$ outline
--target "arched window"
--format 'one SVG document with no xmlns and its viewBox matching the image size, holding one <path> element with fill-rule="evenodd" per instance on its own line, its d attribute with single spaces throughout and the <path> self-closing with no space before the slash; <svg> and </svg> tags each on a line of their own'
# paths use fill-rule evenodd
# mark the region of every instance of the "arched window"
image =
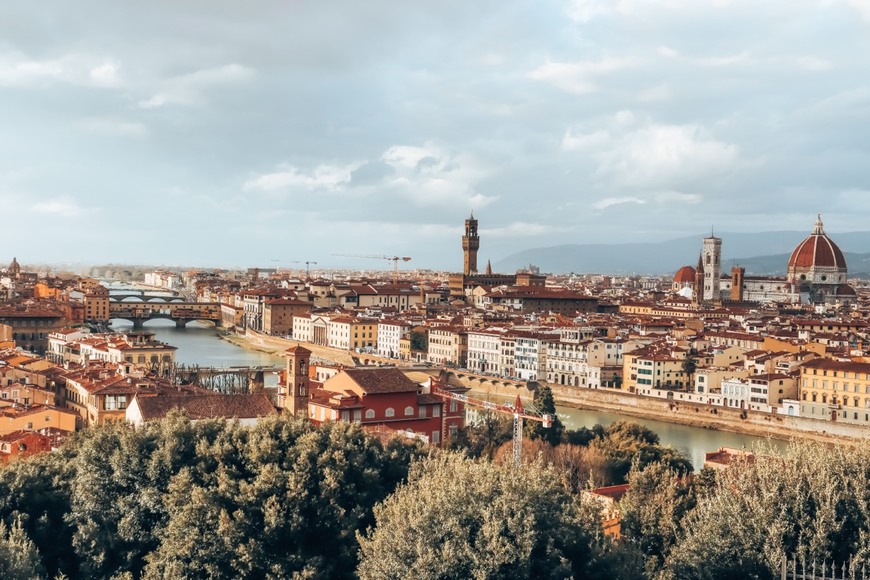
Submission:
<svg viewBox="0 0 870 580">
<path fill-rule="evenodd" d="M 412 406 L 407 406 L 405 409 L 405 416 L 413 416 L 414 412 L 414 410 Z"/>
<path fill-rule="evenodd" d="M 393 417 L 395 416 L 395 412 L 393 408 L 391 407 L 390 407 L 386 409 L 385 414 L 386 417 Z"/>
<path fill-rule="evenodd" d="M 365 413 L 365 418 L 368 419 L 373 419 L 375 416 L 375 411 L 372 409 L 367 409 Z"/>
</svg>

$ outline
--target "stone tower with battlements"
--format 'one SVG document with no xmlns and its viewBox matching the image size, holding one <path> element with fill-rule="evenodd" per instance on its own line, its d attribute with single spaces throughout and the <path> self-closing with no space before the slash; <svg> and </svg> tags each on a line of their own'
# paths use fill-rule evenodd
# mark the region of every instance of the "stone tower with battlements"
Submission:
<svg viewBox="0 0 870 580">
<path fill-rule="evenodd" d="M 480 243 L 478 232 L 478 221 L 474 218 L 473 211 L 468 219 L 465 220 L 465 234 L 462 238 L 462 246 L 464 257 L 464 265 L 463 272 L 465 276 L 477 274 L 477 255 Z"/>
</svg>

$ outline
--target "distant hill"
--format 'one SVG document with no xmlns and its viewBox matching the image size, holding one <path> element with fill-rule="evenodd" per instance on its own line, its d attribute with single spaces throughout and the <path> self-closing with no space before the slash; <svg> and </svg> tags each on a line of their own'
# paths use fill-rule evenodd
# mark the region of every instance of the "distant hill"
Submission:
<svg viewBox="0 0 870 580">
<path fill-rule="evenodd" d="M 674 272 L 683 265 L 696 265 L 704 233 L 694 236 L 654 243 L 602 244 L 576 244 L 530 249 L 516 253 L 494 263 L 494 269 L 503 272 L 512 272 L 532 264 L 540 267 L 542 272 L 559 273 L 662 274 Z M 732 263 L 746 268 L 747 274 L 764 275 L 781 275 L 785 273 L 788 259 L 792 251 L 810 232 L 781 231 L 753 233 L 716 233 L 722 240 L 723 270 L 729 271 Z M 870 274 L 870 232 L 830 233 L 832 238 L 844 252 L 850 275 Z"/>
</svg>

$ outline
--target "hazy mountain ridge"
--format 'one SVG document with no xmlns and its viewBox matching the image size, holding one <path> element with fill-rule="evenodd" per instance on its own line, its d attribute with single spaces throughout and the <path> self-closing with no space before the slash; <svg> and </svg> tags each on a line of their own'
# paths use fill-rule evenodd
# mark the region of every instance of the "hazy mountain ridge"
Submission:
<svg viewBox="0 0 870 580">
<path fill-rule="evenodd" d="M 672 273 L 682 266 L 697 264 L 704 234 L 653 243 L 597 244 L 576 244 L 530 249 L 510 255 L 492 264 L 496 271 L 510 272 L 533 264 L 540 267 L 542 272 L 561 273 L 662 274 Z M 727 272 L 733 264 L 745 267 L 748 275 L 781 275 L 785 273 L 789 256 L 796 246 L 810 234 L 806 231 L 775 231 L 754 233 L 716 233 L 722 240 L 722 267 Z M 851 276 L 870 272 L 870 231 L 828 234 L 844 253 Z"/>
</svg>

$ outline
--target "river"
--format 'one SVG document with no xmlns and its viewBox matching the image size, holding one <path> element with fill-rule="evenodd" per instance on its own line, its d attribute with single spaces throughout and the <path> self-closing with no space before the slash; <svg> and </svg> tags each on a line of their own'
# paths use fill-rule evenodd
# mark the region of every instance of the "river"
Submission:
<svg viewBox="0 0 870 580">
<path fill-rule="evenodd" d="M 611 413 L 576 409 L 557 405 L 557 412 L 568 429 L 591 427 L 597 424 L 608 425 L 617 421 L 631 421 L 644 425 L 659 435 L 661 443 L 674 447 L 691 459 L 693 465 L 697 470 L 703 465 L 705 453 L 723 446 L 735 448 L 752 448 L 767 439 L 760 437 L 675 424 Z M 155 320 L 145 323 L 145 329 L 154 332 L 156 339 L 177 347 L 176 361 L 181 364 L 219 367 L 238 366 L 281 366 L 285 362 L 283 358 L 265 353 L 245 349 L 219 338 L 218 329 L 195 322 L 182 329 L 176 328 L 174 322 L 163 320 Z M 133 326 L 126 321 L 114 320 L 111 326 L 117 330 L 128 330 Z M 788 444 L 782 441 L 769 440 L 778 449 L 782 449 Z M 267 384 L 275 384 L 277 376 L 266 377 Z"/>
</svg>

